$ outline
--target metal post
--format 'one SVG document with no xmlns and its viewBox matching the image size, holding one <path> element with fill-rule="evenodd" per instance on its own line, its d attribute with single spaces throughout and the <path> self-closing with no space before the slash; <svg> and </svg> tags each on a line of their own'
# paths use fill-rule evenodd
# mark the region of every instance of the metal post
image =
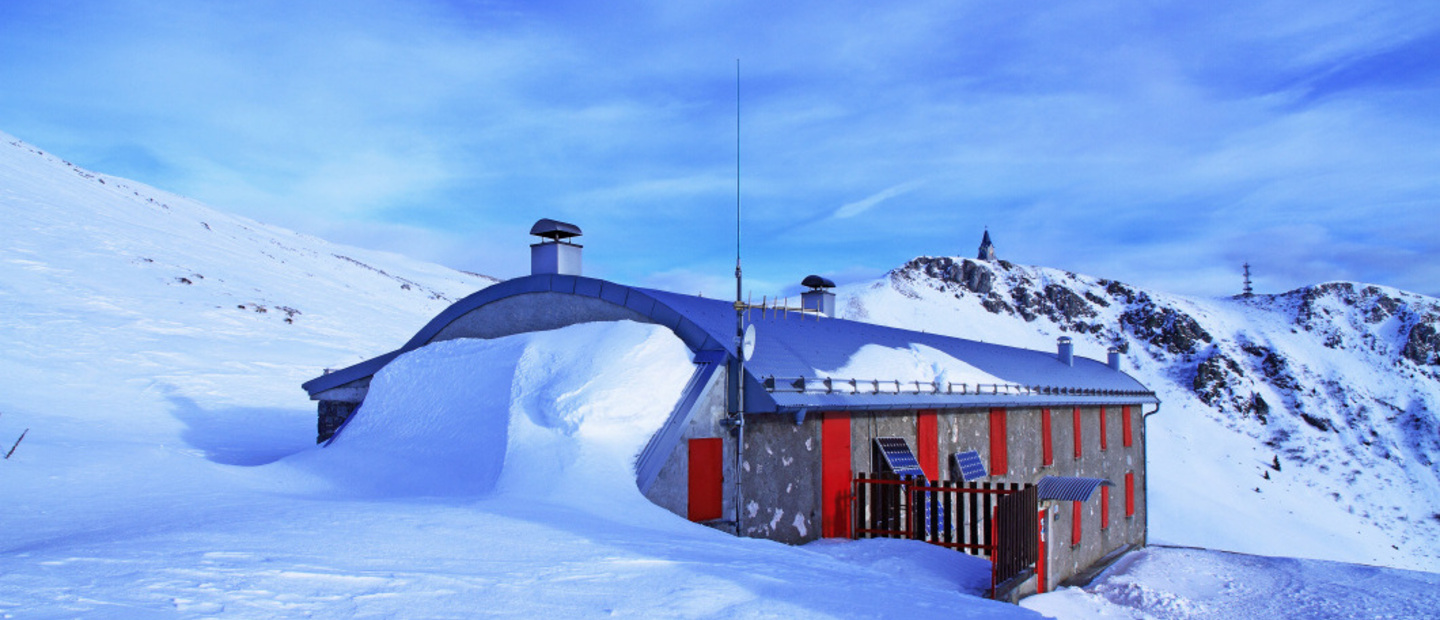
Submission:
<svg viewBox="0 0 1440 620">
<path fill-rule="evenodd" d="M 740 62 L 737 57 L 736 64 L 736 265 L 735 271 L 736 285 L 736 322 L 735 349 L 737 360 L 737 400 L 733 420 L 736 431 L 736 450 L 734 471 L 735 481 L 734 505 L 736 536 L 743 536 L 743 490 L 742 482 L 743 472 L 744 417 L 745 399 L 745 361 L 743 351 L 743 345 L 745 310 L 742 297 L 741 237 L 740 150 Z"/>
</svg>

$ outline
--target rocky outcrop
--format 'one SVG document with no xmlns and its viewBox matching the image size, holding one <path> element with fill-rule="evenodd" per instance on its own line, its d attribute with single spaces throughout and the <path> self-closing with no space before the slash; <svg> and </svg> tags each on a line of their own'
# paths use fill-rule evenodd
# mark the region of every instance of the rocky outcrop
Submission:
<svg viewBox="0 0 1440 620">
<path fill-rule="evenodd" d="M 1119 319 L 1135 336 L 1172 354 L 1192 354 L 1197 352 L 1201 343 L 1209 344 L 1214 341 L 1213 337 L 1191 316 L 1173 307 L 1157 305 L 1148 295 L 1141 292 Z"/>
<path fill-rule="evenodd" d="M 1440 319 L 1440 315 L 1428 314 L 1410 328 L 1401 355 L 1419 365 L 1435 365 L 1440 364 L 1440 330 L 1436 326 Z"/>
</svg>

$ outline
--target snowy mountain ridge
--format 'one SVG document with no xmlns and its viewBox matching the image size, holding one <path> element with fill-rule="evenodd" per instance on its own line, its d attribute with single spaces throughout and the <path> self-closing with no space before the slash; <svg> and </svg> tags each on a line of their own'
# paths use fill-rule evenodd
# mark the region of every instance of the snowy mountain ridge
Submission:
<svg viewBox="0 0 1440 620">
<path fill-rule="evenodd" d="M 1440 300 L 1387 287 L 1345 282 L 1319 284 L 1281 294 L 1211 300 L 1184 297 L 1054 269 L 950 257 L 918 257 L 874 283 L 846 287 L 840 291 L 842 313 L 848 317 L 1042 349 L 1053 348 L 1056 336 L 1073 337 L 1077 354 L 1102 359 L 1110 346 L 1123 352 L 1126 369 L 1161 395 L 1163 412 L 1152 420 L 1152 539 L 1261 553 L 1286 554 L 1440 571 L 1440 429 L 1435 412 L 1440 409 Z M 1235 533 L 1255 529 L 1257 519 L 1290 521 L 1274 531 L 1289 543 L 1269 547 Z M 1217 437 L 1216 446 L 1195 445 L 1200 437 Z M 1214 473 L 1213 478 L 1197 479 L 1194 472 Z"/>
</svg>

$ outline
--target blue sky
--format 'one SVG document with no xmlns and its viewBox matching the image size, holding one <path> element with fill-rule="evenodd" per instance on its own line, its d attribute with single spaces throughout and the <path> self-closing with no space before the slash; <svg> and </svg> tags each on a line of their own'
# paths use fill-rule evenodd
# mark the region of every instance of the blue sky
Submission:
<svg viewBox="0 0 1440 620">
<path fill-rule="evenodd" d="M 542 216 L 573 222 L 585 229 L 587 275 L 714 296 L 733 294 L 737 58 L 740 62 L 741 191 L 746 275 L 754 294 L 793 293 L 803 275 L 820 272 L 842 282 L 876 277 L 918 255 L 973 255 L 987 225 L 1003 258 L 1206 296 L 1239 292 L 1241 262 L 1250 261 L 1261 293 L 1345 278 L 1440 295 L 1440 4 L 1411 2 L 1313 1 L 1121 2 L 692 2 L 616 3 L 472 1 L 0 2 L 0 129 L 83 165 L 188 195 L 220 208 L 332 240 L 392 251 L 505 278 L 528 272 L 528 226 Z"/>
</svg>

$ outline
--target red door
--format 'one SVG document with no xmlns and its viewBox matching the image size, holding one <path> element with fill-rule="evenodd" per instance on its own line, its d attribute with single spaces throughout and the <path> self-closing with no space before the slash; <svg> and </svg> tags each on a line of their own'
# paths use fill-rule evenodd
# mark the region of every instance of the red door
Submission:
<svg viewBox="0 0 1440 620">
<path fill-rule="evenodd" d="M 1047 582 L 1047 526 L 1047 509 L 1041 508 L 1037 516 L 1037 544 L 1038 548 L 1036 568 L 1037 582 L 1037 593 L 1044 593 L 1048 591 Z"/>
<path fill-rule="evenodd" d="M 688 440 L 688 497 L 687 516 L 690 520 L 698 522 L 722 518 L 723 488 L 723 440 L 719 438 L 696 438 Z"/>
<path fill-rule="evenodd" d="M 852 480 L 851 457 L 851 437 L 850 416 L 848 412 L 824 412 L 822 420 L 821 435 L 822 467 L 822 519 L 821 536 L 829 538 L 849 538 L 851 534 L 851 510 L 850 501 Z"/>
</svg>

